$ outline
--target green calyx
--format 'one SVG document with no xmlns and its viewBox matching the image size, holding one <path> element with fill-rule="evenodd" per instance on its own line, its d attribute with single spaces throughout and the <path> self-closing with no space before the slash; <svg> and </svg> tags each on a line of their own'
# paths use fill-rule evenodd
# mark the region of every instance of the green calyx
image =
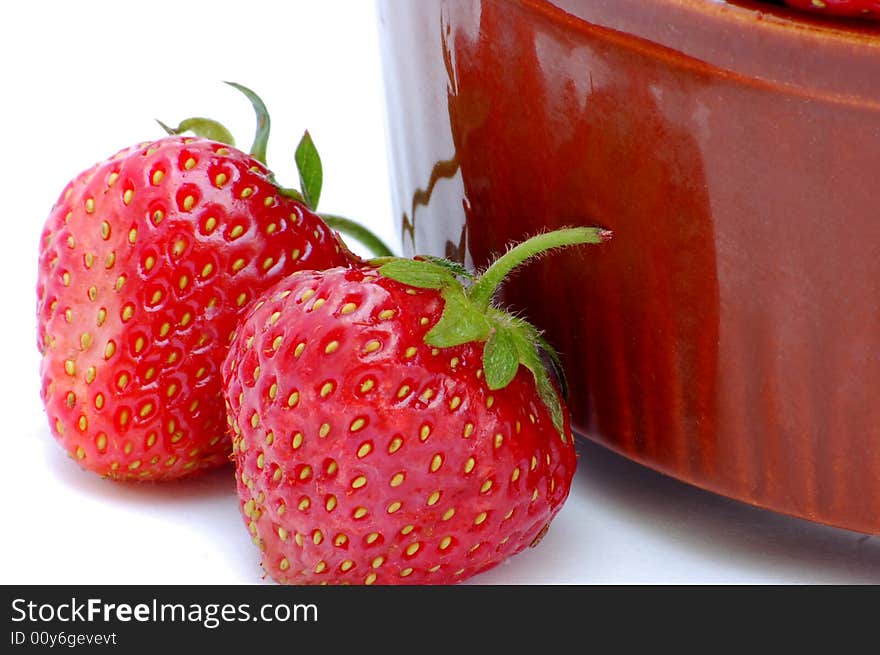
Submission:
<svg viewBox="0 0 880 655">
<path fill-rule="evenodd" d="M 250 150 L 250 155 L 265 165 L 267 162 L 267 149 L 271 126 L 271 120 L 267 109 L 263 101 L 255 92 L 244 86 L 234 82 L 224 82 L 244 94 L 251 103 L 255 112 L 256 118 L 256 129 L 253 143 Z"/>
<path fill-rule="evenodd" d="M 323 170 L 320 156 L 309 132 L 305 131 L 295 151 L 294 156 L 300 181 L 300 190 L 278 186 L 278 192 L 305 204 L 316 213 L 323 184 Z M 267 149 L 271 126 L 269 113 L 264 102 L 253 90 L 234 82 L 225 82 L 246 96 L 253 106 L 257 123 L 254 139 L 249 154 L 263 164 L 267 165 Z M 393 254 L 390 248 L 377 236 L 367 228 L 354 221 L 334 215 L 318 213 L 329 227 L 360 242 L 377 257 L 385 257 Z M 157 120 L 164 131 L 171 135 L 177 135 L 187 132 L 234 147 L 235 141 L 230 131 L 218 121 L 202 117 L 191 117 L 180 122 L 177 127 L 173 128 Z"/>
<path fill-rule="evenodd" d="M 555 428 L 563 433 L 563 414 L 560 396 L 553 383 L 544 359 L 545 354 L 553 368 L 561 372 L 558 356 L 533 325 L 493 305 L 492 300 L 501 284 L 511 271 L 536 256 L 552 249 L 582 244 L 597 244 L 608 240 L 612 233 L 599 228 L 565 228 L 533 237 L 513 247 L 476 278 L 460 265 L 439 258 L 425 257 L 414 259 L 385 258 L 372 260 L 381 275 L 413 287 L 438 290 L 444 300 L 444 308 L 440 318 L 425 336 L 425 342 L 430 346 L 444 348 L 475 342 L 483 342 L 483 368 L 487 386 L 492 390 L 502 389 L 509 385 L 522 365 L 533 374 L 538 393 L 550 412 Z"/>
<path fill-rule="evenodd" d="M 248 98 L 254 109 L 257 121 L 255 136 L 249 154 L 254 158 L 265 165 L 267 148 L 271 125 L 269 113 L 262 99 L 250 89 L 240 84 L 233 82 L 224 82 L 228 85 L 236 89 Z M 180 122 L 175 129 L 156 119 L 158 124 L 170 135 L 179 135 L 186 132 L 190 132 L 200 137 L 216 141 L 234 147 L 235 143 L 233 135 L 226 127 L 216 120 L 202 117 L 191 117 Z"/>
<path fill-rule="evenodd" d="M 201 137 L 229 145 L 235 147 L 235 142 L 233 136 L 229 130 L 220 123 L 214 120 L 202 117 L 192 117 L 182 120 L 177 127 L 173 128 L 158 120 L 155 121 L 161 126 L 164 131 L 170 135 L 178 135 L 189 132 Z"/>
</svg>

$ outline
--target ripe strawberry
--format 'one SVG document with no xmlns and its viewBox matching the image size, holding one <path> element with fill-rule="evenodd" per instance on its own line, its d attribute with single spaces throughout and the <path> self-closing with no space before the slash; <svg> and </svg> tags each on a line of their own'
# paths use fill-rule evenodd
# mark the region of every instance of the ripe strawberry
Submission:
<svg viewBox="0 0 880 655">
<path fill-rule="evenodd" d="M 876 20 L 880 18 L 880 1 L 876 0 L 783 0 L 786 5 L 828 15 L 863 18 Z"/>
<path fill-rule="evenodd" d="M 235 335 L 223 371 L 242 512 L 254 540 L 263 552 L 263 567 L 281 583 L 454 583 L 487 569 L 538 540 L 567 497 L 575 466 L 574 442 L 567 413 L 539 355 L 543 343 L 533 326 L 492 306 L 489 299 L 504 276 L 526 258 L 549 247 L 601 241 L 606 233 L 593 229 L 572 229 L 540 235 L 511 250 L 475 282 L 464 270 L 442 260 L 379 260 L 363 267 L 299 272 L 282 281 L 257 302 Z"/>
<path fill-rule="evenodd" d="M 229 449 L 220 384 L 220 366 L 228 346 L 228 338 L 251 300 L 292 271 L 350 265 L 355 259 L 313 210 L 276 185 L 263 162 L 227 145 L 207 139 L 171 136 L 126 149 L 84 172 L 67 185 L 48 217 L 40 244 L 38 296 L 38 344 L 41 354 L 42 395 L 54 437 L 87 469 L 117 479 L 161 480 L 181 477 L 226 462 Z M 262 121 L 254 151 L 265 151 L 269 119 L 256 96 L 250 95 Z M 321 180 L 307 184 L 316 202 Z M 310 153 L 311 143 L 306 138 L 297 154 Z"/>
</svg>

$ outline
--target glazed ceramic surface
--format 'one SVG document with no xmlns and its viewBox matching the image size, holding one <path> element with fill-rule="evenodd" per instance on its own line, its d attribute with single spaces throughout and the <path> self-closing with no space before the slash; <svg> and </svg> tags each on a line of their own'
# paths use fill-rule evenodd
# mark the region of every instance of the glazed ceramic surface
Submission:
<svg viewBox="0 0 880 655">
<path fill-rule="evenodd" d="M 380 1 L 395 203 L 408 252 L 444 254 L 480 267 L 510 242 L 543 230 L 574 224 L 599 225 L 615 231 L 610 244 L 561 254 L 538 264 L 506 285 L 505 297 L 543 328 L 564 359 L 572 392 L 570 407 L 580 433 L 662 472 L 743 501 L 809 519 L 870 533 L 880 533 L 880 27 L 824 21 L 761 3 L 698 0 L 427 0 L 415 2 Z"/>
</svg>

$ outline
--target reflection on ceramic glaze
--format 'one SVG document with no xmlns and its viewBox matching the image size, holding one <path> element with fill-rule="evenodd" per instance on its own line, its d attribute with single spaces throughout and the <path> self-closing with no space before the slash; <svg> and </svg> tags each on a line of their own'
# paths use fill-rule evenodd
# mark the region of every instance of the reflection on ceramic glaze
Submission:
<svg viewBox="0 0 880 655">
<path fill-rule="evenodd" d="M 443 60 L 441 6 L 418 2 L 380 2 L 379 7 L 380 28 L 385 37 L 381 44 L 385 80 L 405 80 L 417 71 L 426 71 L 436 68 L 436 73 L 423 75 L 409 84 L 386 84 L 386 102 L 389 118 L 392 197 L 395 215 L 399 218 L 404 254 L 408 256 L 420 253 L 425 243 L 441 244 L 441 248 L 433 247 L 431 251 L 470 264 L 464 244 L 465 236 L 461 221 L 419 220 L 426 207 L 452 207 L 454 212 L 460 212 L 463 191 L 449 125 L 447 108 L 448 86 L 448 71 L 452 69 L 453 62 Z M 431 135 L 429 140 L 410 139 L 405 136 L 414 134 Z"/>
<path fill-rule="evenodd" d="M 425 188 L 419 188 L 414 191 L 409 207 L 409 211 L 401 213 L 401 236 L 407 247 L 414 251 L 416 247 L 416 224 L 417 210 L 421 207 L 427 207 L 430 203 L 435 187 L 440 180 L 453 178 L 459 172 L 459 164 L 456 157 L 436 162 L 431 170 L 428 182 Z M 444 256 L 452 260 L 463 263 L 465 259 L 465 232 L 463 229 L 457 243 L 447 240 Z"/>
</svg>

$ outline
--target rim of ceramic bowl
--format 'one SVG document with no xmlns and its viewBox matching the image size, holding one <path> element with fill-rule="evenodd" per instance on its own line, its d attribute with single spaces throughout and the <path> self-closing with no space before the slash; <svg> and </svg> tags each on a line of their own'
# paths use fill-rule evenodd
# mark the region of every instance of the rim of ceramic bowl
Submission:
<svg viewBox="0 0 880 655">
<path fill-rule="evenodd" d="M 785 95 L 805 95 L 833 102 L 861 105 L 873 110 L 880 108 L 880 22 L 826 18 L 783 6 L 748 0 L 552 0 L 517 0 L 520 4 L 552 21 L 578 31 L 605 31 L 604 37 L 626 47 L 650 52 L 651 56 L 668 60 L 673 65 L 701 68 L 710 74 L 739 79 L 748 84 L 762 83 Z"/>
</svg>

